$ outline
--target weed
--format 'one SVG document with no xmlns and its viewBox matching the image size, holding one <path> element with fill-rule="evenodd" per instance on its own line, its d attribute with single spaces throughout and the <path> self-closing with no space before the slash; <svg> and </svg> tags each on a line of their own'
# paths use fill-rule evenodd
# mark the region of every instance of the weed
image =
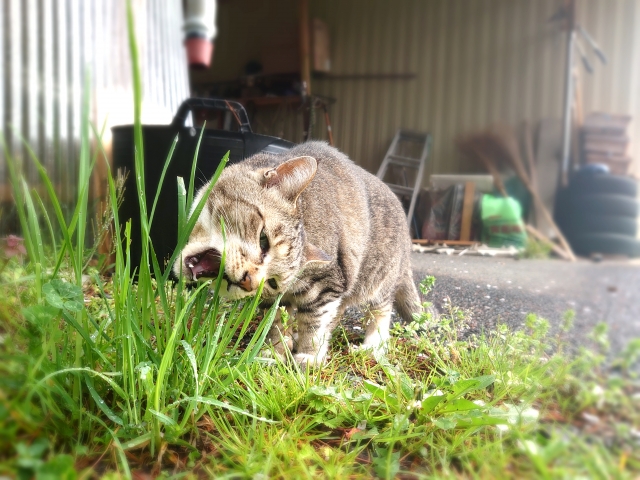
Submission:
<svg viewBox="0 0 640 480">
<path fill-rule="evenodd" d="M 551 254 L 551 247 L 542 241 L 538 240 L 531 236 L 528 236 L 526 243 L 524 248 L 518 256 L 525 259 L 546 259 L 550 258 Z"/>
</svg>

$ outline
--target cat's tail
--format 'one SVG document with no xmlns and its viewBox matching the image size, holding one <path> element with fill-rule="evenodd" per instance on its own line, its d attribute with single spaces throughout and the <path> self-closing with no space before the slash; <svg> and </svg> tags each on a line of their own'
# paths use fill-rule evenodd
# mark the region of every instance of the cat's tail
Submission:
<svg viewBox="0 0 640 480">
<path fill-rule="evenodd" d="M 405 323 L 413 322 L 413 314 L 420 314 L 422 310 L 420 299 L 416 286 L 413 280 L 411 270 L 409 269 L 400 282 L 395 297 L 395 308 Z"/>
</svg>

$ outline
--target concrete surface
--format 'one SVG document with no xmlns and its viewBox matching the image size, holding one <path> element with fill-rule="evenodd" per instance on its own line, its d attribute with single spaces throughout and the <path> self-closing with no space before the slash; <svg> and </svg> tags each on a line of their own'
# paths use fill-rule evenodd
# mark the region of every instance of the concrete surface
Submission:
<svg viewBox="0 0 640 480">
<path fill-rule="evenodd" d="M 640 337 L 640 263 L 636 261 L 605 261 L 597 263 L 587 260 L 571 263 L 558 260 L 521 260 L 498 258 L 434 254 L 428 253 L 412 253 L 412 261 L 415 279 L 420 279 L 427 275 L 436 276 L 436 286 L 428 298 L 441 310 L 446 297 L 454 305 L 471 311 L 475 322 L 474 330 L 491 329 L 499 321 L 516 328 L 522 327 L 527 313 L 535 313 L 551 322 L 552 327 L 559 324 L 567 310 L 573 309 L 576 314 L 571 339 L 576 346 L 586 344 L 588 335 L 598 322 L 606 322 L 609 327 L 612 352 L 618 351 L 625 346 L 630 339 Z"/>
</svg>

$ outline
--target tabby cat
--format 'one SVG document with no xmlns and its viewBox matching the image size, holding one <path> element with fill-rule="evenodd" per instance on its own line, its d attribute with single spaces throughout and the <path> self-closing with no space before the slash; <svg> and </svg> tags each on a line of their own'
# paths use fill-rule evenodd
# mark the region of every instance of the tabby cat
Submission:
<svg viewBox="0 0 640 480">
<path fill-rule="evenodd" d="M 384 183 L 352 162 L 345 154 L 321 141 L 301 144 L 282 154 L 260 153 L 244 161 L 225 168 L 211 192 L 186 246 L 174 267 L 174 273 L 193 281 L 218 276 L 223 245 L 220 217 L 224 219 L 226 234 L 226 258 L 222 294 L 231 299 L 239 299 L 253 294 L 264 279 L 262 298 L 264 305 L 269 305 L 282 293 L 282 304 L 290 311 L 297 310 L 295 316 L 298 332 L 297 350 L 293 358 L 300 364 L 321 365 L 326 358 L 330 336 L 348 305 L 368 305 L 370 313 L 363 348 L 383 349 L 389 334 L 390 317 L 393 303 L 403 319 L 410 321 L 414 313 L 420 312 L 420 300 L 413 280 L 410 261 L 411 241 L 402 206 L 396 197 Z M 268 336 L 278 354 L 284 353 L 283 339 L 292 344 L 278 317 Z M 195 199 L 197 204 L 206 188 L 206 184 Z"/>
</svg>

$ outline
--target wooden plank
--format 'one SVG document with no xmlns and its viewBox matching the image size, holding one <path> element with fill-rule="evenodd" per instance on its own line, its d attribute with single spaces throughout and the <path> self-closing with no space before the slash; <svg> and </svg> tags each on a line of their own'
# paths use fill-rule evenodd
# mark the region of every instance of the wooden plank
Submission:
<svg viewBox="0 0 640 480">
<path fill-rule="evenodd" d="M 465 184 L 461 222 L 460 241 L 470 241 L 472 219 L 474 207 L 475 189 L 475 184 L 468 180 Z"/>
<path fill-rule="evenodd" d="M 473 241 L 451 240 L 442 240 L 420 239 L 412 239 L 412 243 L 420 245 L 438 244 L 440 245 L 445 244 L 449 246 L 469 246 L 474 245 L 480 243 L 477 241 Z"/>
<path fill-rule="evenodd" d="M 309 0 L 299 0 L 299 22 L 301 69 L 301 79 L 303 83 L 303 91 L 306 87 L 305 95 L 311 95 L 311 69 L 310 46 L 310 39 Z"/>
<path fill-rule="evenodd" d="M 247 97 L 235 99 L 233 100 L 240 102 L 243 106 L 247 107 L 247 105 L 252 104 L 257 107 L 268 106 L 278 106 L 284 104 L 291 104 L 296 105 L 301 103 L 302 99 L 298 94 L 294 96 L 281 96 L 267 97 L 263 96 L 255 97 Z"/>
<path fill-rule="evenodd" d="M 540 120 L 537 136 L 537 144 L 535 161 L 536 165 L 537 181 L 536 188 L 544 205 L 549 211 L 553 211 L 554 207 L 557 188 L 559 182 L 560 162 L 560 154 L 562 146 L 562 122 L 558 119 L 549 118 Z M 547 237 L 553 236 L 554 232 L 553 228 L 549 222 L 537 210 L 534 220 L 534 227 Z"/>
</svg>

